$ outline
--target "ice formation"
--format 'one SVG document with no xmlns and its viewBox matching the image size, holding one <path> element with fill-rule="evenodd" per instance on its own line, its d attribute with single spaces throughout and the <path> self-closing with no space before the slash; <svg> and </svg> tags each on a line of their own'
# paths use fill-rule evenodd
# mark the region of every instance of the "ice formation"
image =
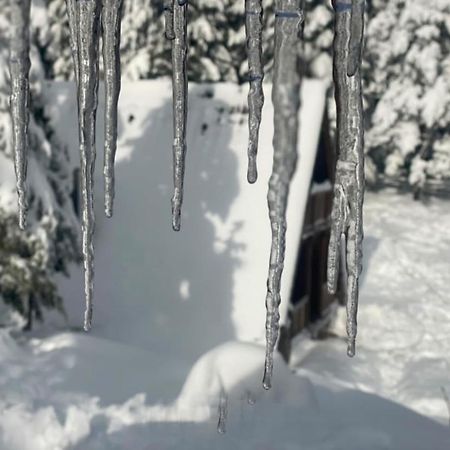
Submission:
<svg viewBox="0 0 450 450">
<path fill-rule="evenodd" d="M 348 355 L 354 356 L 357 323 L 358 281 L 361 270 L 362 246 L 362 210 L 364 191 L 363 114 L 360 72 L 364 25 L 364 0 L 332 0 L 335 11 L 334 75 L 337 110 L 337 157 L 328 262 L 328 290 L 334 294 L 337 289 L 340 264 L 345 278 L 347 306 Z M 105 150 L 104 165 L 105 187 L 105 214 L 112 216 L 114 192 L 114 161 L 117 143 L 117 107 L 120 90 L 120 31 L 122 0 L 66 0 L 77 89 L 81 170 L 82 224 L 82 248 L 84 260 L 86 309 L 84 327 L 87 331 L 91 327 L 94 265 L 93 233 L 95 225 L 93 200 L 94 167 L 96 155 L 95 130 L 99 76 L 99 39 L 102 32 L 106 98 L 105 117 Z M 269 183 L 268 202 L 272 239 L 266 301 L 266 356 L 263 386 L 270 389 L 273 367 L 273 355 L 279 331 L 280 284 L 284 263 L 287 203 L 290 183 L 296 167 L 297 157 L 298 118 L 301 79 L 299 42 L 304 16 L 304 0 L 275 0 L 275 45 L 272 98 L 274 107 L 273 168 Z M 14 158 L 17 181 L 20 227 L 25 228 L 26 202 L 27 137 L 29 114 L 29 56 L 30 0 L 11 0 L 11 40 L 10 65 L 12 92 L 11 97 Z M 172 200 L 172 225 L 174 230 L 180 229 L 186 149 L 187 103 L 187 0 L 164 0 L 165 36 L 172 41 L 173 96 L 173 166 L 174 194 Z M 262 0 L 245 0 L 245 9 L 250 88 L 248 98 L 249 111 L 248 180 L 251 184 L 257 180 L 256 159 L 262 108 L 264 103 L 262 53 Z"/>
<path fill-rule="evenodd" d="M 187 74 L 186 70 L 187 48 L 187 10 L 188 4 L 187 0 L 174 0 L 172 4 L 172 12 L 166 8 L 166 35 L 171 36 L 171 31 L 170 20 L 173 19 L 172 60 L 173 111 L 173 125 L 174 129 L 173 152 L 173 170 L 174 192 L 172 199 L 172 226 L 175 231 L 179 231 L 181 224 L 181 210 L 183 199 L 183 188 L 185 167 L 186 145 L 187 105 Z"/>
<path fill-rule="evenodd" d="M 95 130 L 98 99 L 99 67 L 99 40 L 102 33 L 105 88 L 105 130 L 104 153 L 105 213 L 108 217 L 112 217 L 114 193 L 114 162 L 117 144 L 117 131 L 118 101 L 120 90 L 120 40 L 122 0 L 65 0 L 69 22 L 71 47 L 74 65 L 79 115 L 79 135 L 81 170 L 80 177 L 82 208 L 82 248 L 85 276 L 85 293 L 86 307 L 84 325 L 86 331 L 90 329 L 92 320 L 92 309 L 94 266 L 94 253 L 93 238 L 95 225 L 94 208 L 94 173 L 96 154 L 96 141 Z"/>
<path fill-rule="evenodd" d="M 297 161 L 298 127 L 299 129 L 298 113 L 300 106 L 300 89 L 301 79 L 299 67 L 299 38 L 304 18 L 304 6 L 302 0 L 277 0 L 276 4 L 275 37 L 275 50 L 273 76 L 272 98 L 274 109 L 274 133 L 273 142 L 274 152 L 272 173 L 269 181 L 268 202 L 272 236 L 269 271 L 267 283 L 266 310 L 266 354 L 263 384 L 265 389 L 270 389 L 273 367 L 273 355 L 279 331 L 279 306 L 281 301 L 280 290 L 281 279 L 284 263 L 286 228 L 286 213 L 290 182 L 295 171 Z"/>
<path fill-rule="evenodd" d="M 364 16 L 364 0 L 335 0 L 333 4 L 335 12 L 334 64 L 333 70 L 337 111 L 337 160 L 334 187 L 334 197 L 332 211 L 332 224 L 328 256 L 328 288 L 330 293 L 335 294 L 338 284 L 340 259 L 345 266 L 343 270 L 346 275 L 345 285 L 347 312 L 348 356 L 354 356 L 357 327 L 358 286 L 362 265 L 362 242 L 363 238 L 362 217 L 364 190 L 364 141 L 363 112 L 360 71 Z"/>
<path fill-rule="evenodd" d="M 13 142 L 14 162 L 17 184 L 19 215 L 19 225 L 21 229 L 25 229 L 26 223 L 27 204 L 26 189 L 29 111 L 30 93 L 29 81 L 30 61 L 29 53 L 30 49 L 30 0 L 12 0 L 10 4 L 11 24 L 10 49 L 11 99 L 11 113 L 13 133 Z"/>
<path fill-rule="evenodd" d="M 104 174 L 105 196 L 105 212 L 106 216 L 111 217 L 113 212 L 114 190 L 114 163 L 117 145 L 118 102 L 120 91 L 121 82 L 120 63 L 120 43 L 122 0 L 103 0 L 102 21 L 102 32 L 103 60 L 105 87 L 105 132 L 104 155 Z"/>
<path fill-rule="evenodd" d="M 256 162 L 258 147 L 259 130 L 261 121 L 262 110 L 264 102 L 263 83 L 264 75 L 262 61 L 262 17 L 263 13 L 262 0 L 246 0 L 245 4 L 247 47 L 249 70 L 249 80 L 250 88 L 248 96 L 248 100 L 249 116 L 248 120 L 249 130 L 248 155 L 248 167 L 247 178 L 249 183 L 254 183 L 257 179 L 257 164 Z"/>
<path fill-rule="evenodd" d="M 95 139 L 96 114 L 98 101 L 100 20 L 102 7 L 101 0 L 77 0 L 75 4 L 75 12 L 76 24 L 72 27 L 76 32 L 76 53 L 78 57 L 78 77 L 77 90 L 79 125 L 79 135 L 81 170 L 82 230 L 82 248 L 85 276 L 85 296 L 86 304 L 84 328 L 87 332 L 91 327 L 92 317 L 93 281 L 94 273 L 94 251 L 93 238 L 95 225 L 94 208 L 94 171 L 96 154 Z"/>
</svg>

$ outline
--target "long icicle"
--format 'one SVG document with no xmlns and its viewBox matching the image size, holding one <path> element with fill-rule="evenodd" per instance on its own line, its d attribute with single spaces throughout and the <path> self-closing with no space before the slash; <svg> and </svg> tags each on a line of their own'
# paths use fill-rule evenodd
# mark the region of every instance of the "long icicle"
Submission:
<svg viewBox="0 0 450 450">
<path fill-rule="evenodd" d="M 77 20 L 77 35 L 79 62 L 78 102 L 79 114 L 79 129 L 81 172 L 82 220 L 82 249 L 84 262 L 85 280 L 85 296 L 86 304 L 84 328 L 87 332 L 91 328 L 94 267 L 94 254 L 93 237 L 95 225 L 94 208 L 94 170 L 96 154 L 95 143 L 95 128 L 98 97 L 99 61 L 99 43 L 101 4 L 101 0 L 76 0 Z"/>
<path fill-rule="evenodd" d="M 13 133 L 13 142 L 14 164 L 16 176 L 16 182 L 18 197 L 19 227 L 24 230 L 26 226 L 27 202 L 26 184 L 27 168 L 28 134 L 30 92 L 29 82 L 30 60 L 29 54 L 30 48 L 30 0 L 11 0 L 10 5 L 11 22 L 10 55 L 9 59 L 11 80 L 11 114 Z"/>
<path fill-rule="evenodd" d="M 337 111 L 337 157 L 332 214 L 332 222 L 328 258 L 328 291 L 333 294 L 337 291 L 339 272 L 339 260 L 342 259 L 347 274 L 346 285 L 347 323 L 348 345 L 347 354 L 354 357 L 357 328 L 358 290 L 359 278 L 362 268 L 362 257 L 363 223 L 362 216 L 364 192 L 364 142 L 363 111 L 361 81 L 361 52 L 363 36 L 364 12 L 364 0 L 333 0 L 335 13 L 334 64 L 335 95 Z"/>
<path fill-rule="evenodd" d="M 102 21 L 103 60 L 105 79 L 105 132 L 104 155 L 104 169 L 105 213 L 107 217 L 111 217 L 113 213 L 113 206 L 115 189 L 114 168 L 114 163 L 117 145 L 118 101 L 121 87 L 120 42 L 122 8 L 123 0 L 103 0 Z"/>
<path fill-rule="evenodd" d="M 173 24 L 174 38 L 172 41 L 173 113 L 174 130 L 173 153 L 173 163 L 174 193 L 172 199 L 172 226 L 175 231 L 179 231 L 181 223 L 181 210 L 183 199 L 183 189 L 185 166 L 186 144 L 187 106 L 187 74 L 186 70 L 187 50 L 187 8 L 188 4 L 187 0 L 174 0 L 173 5 Z"/>
<path fill-rule="evenodd" d="M 298 138 L 301 76 L 299 64 L 299 37 L 304 17 L 303 0 L 276 0 L 275 39 L 275 55 L 273 79 L 272 98 L 274 109 L 274 134 L 273 141 L 274 153 L 272 174 L 269 181 L 268 202 L 272 234 L 272 238 L 269 273 L 267 283 L 266 310 L 266 353 L 263 385 L 264 389 L 270 389 L 273 369 L 273 355 L 279 331 L 279 306 L 281 301 L 280 288 L 281 279 L 284 263 L 286 226 L 286 210 L 290 183 L 296 167 Z"/>
<path fill-rule="evenodd" d="M 250 88 L 248 96 L 248 100 L 249 116 L 248 121 L 249 131 L 248 154 L 248 165 L 247 178 L 249 183 L 255 183 L 258 177 L 256 160 L 258 149 L 259 130 L 264 102 L 263 81 L 264 75 L 262 61 L 262 33 L 263 25 L 262 21 L 263 13 L 262 0 L 245 0 L 245 4 L 247 47 L 249 70 L 249 80 Z"/>
</svg>

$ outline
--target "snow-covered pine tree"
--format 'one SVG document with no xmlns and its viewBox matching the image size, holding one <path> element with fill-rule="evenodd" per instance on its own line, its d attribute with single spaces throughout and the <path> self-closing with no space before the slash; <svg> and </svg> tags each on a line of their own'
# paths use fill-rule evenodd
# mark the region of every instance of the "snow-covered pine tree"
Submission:
<svg viewBox="0 0 450 450">
<path fill-rule="evenodd" d="M 138 0 L 128 1 L 124 0 L 122 25 L 121 44 L 122 74 L 123 78 L 134 80 L 148 78 L 159 75 L 161 73 L 168 75 L 171 73 L 171 68 L 170 43 L 166 41 L 164 34 L 163 21 L 162 17 L 163 13 L 163 0 Z"/>
<path fill-rule="evenodd" d="M 38 50 L 44 71 L 45 78 L 60 80 L 65 80 L 73 78 L 73 69 L 71 51 L 69 37 L 69 27 L 66 9 L 65 0 L 37 0 L 33 2 L 33 9 L 31 19 L 34 32 L 34 41 Z"/>
<path fill-rule="evenodd" d="M 243 12 L 243 2 L 236 0 L 226 0 L 219 2 L 212 0 L 200 0 L 189 4 L 188 15 L 188 78 L 193 81 L 233 81 L 244 82 L 247 71 L 247 64 L 245 44 L 245 18 Z M 122 51 L 123 73 L 125 77 L 133 79 L 140 78 L 154 78 L 160 76 L 171 76 L 170 42 L 166 40 L 164 32 L 164 22 L 163 18 L 164 4 L 163 0 L 154 0 L 149 7 L 145 8 L 139 3 L 149 3 L 142 0 L 135 2 L 130 2 L 125 6 L 122 27 Z"/>
<path fill-rule="evenodd" d="M 43 71 L 38 52 L 33 44 L 31 56 L 32 61 L 31 84 L 32 95 L 29 131 L 29 159 L 28 192 L 29 199 L 28 226 L 27 231 L 21 231 L 18 226 L 17 217 L 17 203 L 12 156 L 12 134 L 9 102 L 10 88 L 8 65 L 8 38 L 10 27 L 8 19 L 8 2 L 0 0 L 0 166 L 1 170 L 0 223 L 0 298 L 7 308 L 2 308 L 1 323 L 5 322 L 18 313 L 25 318 L 27 325 L 31 326 L 32 318 L 43 318 L 43 309 L 55 309 L 64 312 L 62 301 L 58 294 L 54 277 L 56 273 L 66 273 L 69 262 L 79 260 L 78 241 L 78 222 L 74 213 L 71 195 L 73 184 L 72 176 L 67 169 L 67 156 L 62 148 L 52 141 L 52 130 L 45 116 L 45 110 L 41 96 Z M 36 28 L 32 34 L 36 39 Z"/>
<path fill-rule="evenodd" d="M 400 0 L 374 0 L 367 3 L 368 25 L 363 70 L 367 135 L 366 139 L 367 167 L 373 179 L 377 171 L 392 177 L 406 176 L 413 185 L 422 185 L 426 178 L 441 179 L 447 176 L 450 168 L 449 141 L 450 111 L 442 105 L 449 104 L 450 86 L 449 49 L 448 0 L 433 0 L 426 4 L 418 0 L 407 2 Z M 189 55 L 188 74 L 191 81 L 224 81 L 245 82 L 248 70 L 245 42 L 244 0 L 226 0 L 222 3 L 211 0 L 200 0 L 190 5 L 188 16 Z M 164 37 L 163 0 L 125 0 L 122 30 L 122 71 L 125 79 L 151 78 L 171 75 L 170 44 Z M 330 4 L 321 0 L 309 0 L 306 5 L 307 20 L 305 21 L 303 54 L 305 75 L 331 80 L 333 26 L 334 20 Z M 40 50 L 48 66 L 47 75 L 59 78 L 72 78 L 67 20 L 65 13 L 65 0 L 45 0 L 48 11 L 49 32 L 40 32 Z M 273 58 L 274 0 L 264 0 L 263 41 L 263 60 L 266 80 L 270 81 Z M 333 96 L 330 90 L 330 115 L 333 120 Z"/>
<path fill-rule="evenodd" d="M 373 16 L 368 24 L 365 54 L 366 67 L 364 73 L 368 132 L 366 142 L 366 150 L 380 172 L 389 177 L 407 177 L 410 184 L 420 189 L 428 178 L 439 180 L 450 177 L 450 3 L 446 0 L 415 1 L 385 0 L 378 1 L 372 12 Z"/>
<path fill-rule="evenodd" d="M 245 27 L 244 4 L 242 0 L 226 0 L 219 2 L 212 0 L 200 0 L 191 3 L 188 12 L 189 65 L 188 70 L 189 79 L 193 81 L 231 81 L 243 83 L 247 81 L 248 65 L 245 38 Z M 133 80 L 171 75 L 170 43 L 165 39 L 164 32 L 163 13 L 164 9 L 163 0 L 134 0 L 124 2 L 121 41 L 122 77 Z M 69 43 L 69 29 L 66 11 L 65 0 L 41 0 L 40 14 L 46 18 L 40 22 L 37 43 L 44 64 L 46 77 L 57 79 L 73 79 L 72 62 Z M 305 25 L 305 40 L 306 74 L 326 76 L 331 79 L 331 51 L 333 15 L 330 7 L 319 0 L 313 0 L 307 4 L 308 20 Z M 274 0 L 263 0 L 264 11 L 263 22 L 263 63 L 269 80 L 273 59 Z"/>
</svg>

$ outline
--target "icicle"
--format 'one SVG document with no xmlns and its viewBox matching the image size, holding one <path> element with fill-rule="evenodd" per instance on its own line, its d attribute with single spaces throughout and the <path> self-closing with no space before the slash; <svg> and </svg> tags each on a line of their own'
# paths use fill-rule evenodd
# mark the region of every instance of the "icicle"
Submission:
<svg viewBox="0 0 450 450">
<path fill-rule="evenodd" d="M 113 212 L 114 190 L 114 163 L 117 145 L 117 128 L 118 102 L 121 84 L 120 63 L 120 44 L 122 0 L 103 0 L 102 23 L 103 56 L 105 80 L 105 133 L 104 156 L 105 211 L 106 217 L 111 217 Z"/>
<path fill-rule="evenodd" d="M 347 70 L 347 74 L 349 77 L 354 76 L 357 71 L 360 67 L 361 63 L 363 41 L 364 29 L 364 0 L 352 0 L 351 19 L 351 31 L 349 43 L 349 52 Z"/>
<path fill-rule="evenodd" d="M 348 349 L 347 354 L 354 357 L 357 328 L 358 284 L 362 266 L 362 241 L 363 237 L 362 216 L 364 189 L 364 159 L 363 112 L 360 69 L 361 61 L 361 46 L 363 33 L 364 1 L 333 0 L 335 11 L 334 68 L 335 93 L 337 109 L 337 150 L 338 156 L 335 176 L 331 234 L 330 238 L 328 260 L 328 288 L 331 294 L 336 293 L 339 274 L 339 261 L 342 257 L 347 274 L 346 287 Z M 344 257 L 339 255 L 344 252 Z"/>
<path fill-rule="evenodd" d="M 263 26 L 262 21 L 263 11 L 262 4 L 262 0 L 245 0 L 246 25 L 247 47 L 249 70 L 249 76 L 250 90 L 248 96 L 249 118 L 248 168 L 247 177 L 249 183 L 254 183 L 257 179 L 257 165 L 256 161 L 258 146 L 259 131 L 264 100 L 263 86 L 262 85 L 264 76 L 262 62 L 262 30 Z"/>
<path fill-rule="evenodd" d="M 183 187 L 185 166 L 186 144 L 187 104 L 187 74 L 186 70 L 187 48 L 187 0 L 174 0 L 173 5 L 173 18 L 174 38 L 172 42 L 173 96 L 173 111 L 174 131 L 173 154 L 173 161 L 174 193 L 172 199 L 172 226 L 175 231 L 180 231 L 181 213 L 181 209 L 183 198 Z"/>
<path fill-rule="evenodd" d="M 284 262 L 286 226 L 286 209 L 290 182 L 296 167 L 297 156 L 298 114 L 300 103 L 300 85 L 301 81 L 299 63 L 299 36 L 304 17 L 303 0 L 277 0 L 276 5 L 275 38 L 275 49 L 273 77 L 272 99 L 274 107 L 274 132 L 273 143 L 274 151 L 273 168 L 269 183 L 268 202 L 272 233 L 272 239 L 269 271 L 267 285 L 266 307 L 267 311 L 266 324 L 266 355 L 263 385 L 265 389 L 270 389 L 273 366 L 273 354 L 278 336 L 279 326 L 280 283 Z"/>
<path fill-rule="evenodd" d="M 173 5 L 174 0 L 164 0 L 164 5 L 165 27 L 165 35 L 166 39 L 171 40 L 175 39 L 174 28 Z"/>
<path fill-rule="evenodd" d="M 94 259 L 93 236 L 95 224 L 94 211 L 94 196 L 93 192 L 94 176 L 94 168 L 96 155 L 95 144 L 95 132 L 96 114 L 98 99 L 99 58 L 98 52 L 100 27 L 101 0 L 77 0 L 76 4 L 77 22 L 77 34 L 79 65 L 78 100 L 79 116 L 79 130 L 81 169 L 82 223 L 82 248 L 84 261 L 85 279 L 85 290 L 86 306 L 84 328 L 87 332 L 91 328 L 94 266 Z"/>
<path fill-rule="evenodd" d="M 218 414 L 219 416 L 217 428 L 218 433 L 223 434 L 226 432 L 226 422 L 228 411 L 228 399 L 225 391 L 223 387 L 222 386 L 220 393 L 219 403 L 218 410 Z"/>
<path fill-rule="evenodd" d="M 29 82 L 30 60 L 29 56 L 30 46 L 30 0 L 11 0 L 10 6 L 11 20 L 10 53 L 11 97 L 11 113 L 13 133 L 13 141 L 14 163 L 17 182 L 19 217 L 19 227 L 25 230 L 27 208 L 26 185 L 27 166 L 29 113 L 30 91 Z"/>
<path fill-rule="evenodd" d="M 66 7 L 69 25 L 70 35 L 70 42 L 72 55 L 74 66 L 74 70 L 75 80 L 78 84 L 79 72 L 78 53 L 77 30 L 76 0 L 66 0 Z"/>
</svg>

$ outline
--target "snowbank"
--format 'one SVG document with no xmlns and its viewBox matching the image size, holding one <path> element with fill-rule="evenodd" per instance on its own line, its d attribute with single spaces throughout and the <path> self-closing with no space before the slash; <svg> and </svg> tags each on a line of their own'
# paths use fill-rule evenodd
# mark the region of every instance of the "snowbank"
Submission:
<svg viewBox="0 0 450 450">
<path fill-rule="evenodd" d="M 255 345 L 238 343 L 227 343 L 204 355 L 192 369 L 178 398 L 166 403 L 157 400 L 158 394 L 162 396 L 168 385 L 173 383 L 171 370 L 165 365 L 164 378 L 157 373 L 161 369 L 151 353 L 77 333 L 61 333 L 47 338 L 18 343 L 2 331 L 0 335 L 0 390 L 0 448 L 7 450 L 45 450 L 76 449 L 105 450 L 131 448 L 136 449 L 213 449 L 288 450 L 302 448 L 310 450 L 411 449 L 448 450 L 449 429 L 378 396 L 316 382 L 312 383 L 305 377 L 294 376 L 281 360 L 277 360 L 277 383 L 272 391 L 267 392 L 262 389 L 260 381 L 264 352 L 263 348 Z M 216 430 L 218 415 L 217 409 L 223 387 L 227 396 L 226 435 L 219 435 Z"/>
</svg>

